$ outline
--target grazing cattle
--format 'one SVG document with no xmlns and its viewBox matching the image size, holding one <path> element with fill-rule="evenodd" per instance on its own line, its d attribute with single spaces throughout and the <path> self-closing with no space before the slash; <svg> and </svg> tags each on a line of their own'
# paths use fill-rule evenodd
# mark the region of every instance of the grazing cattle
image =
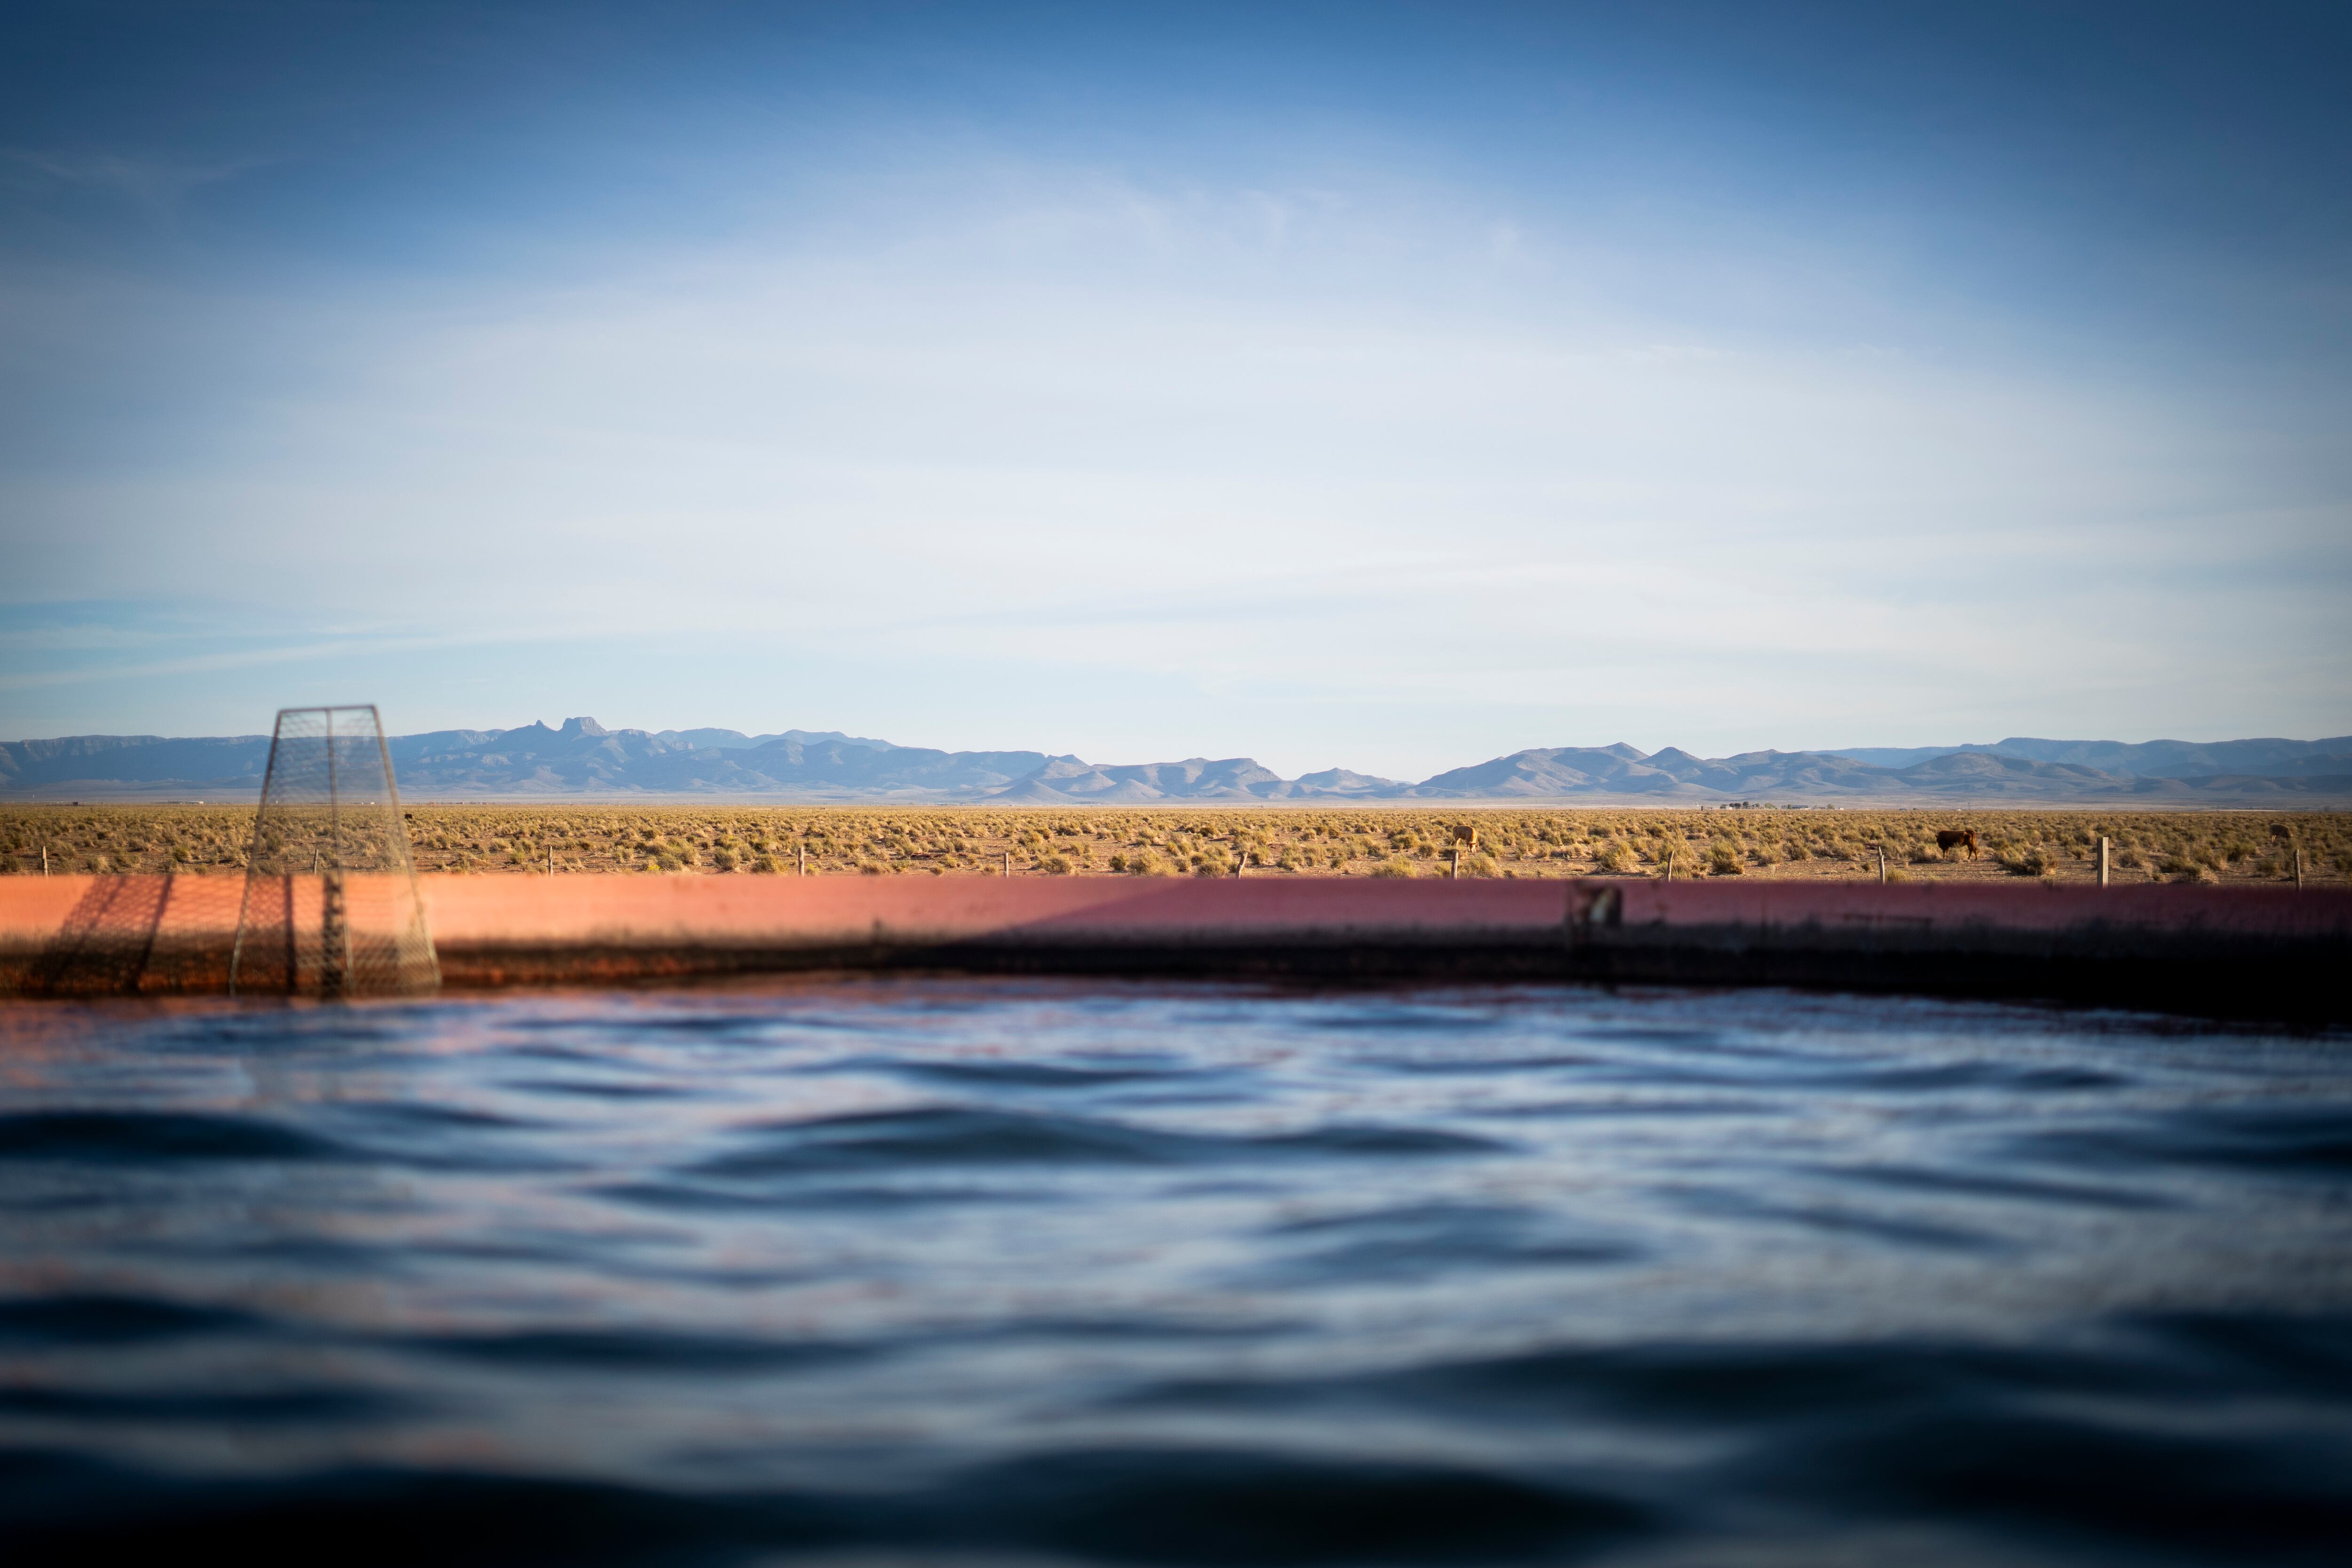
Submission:
<svg viewBox="0 0 2352 1568">
<path fill-rule="evenodd" d="M 2269 834 L 2271 838 L 2278 840 L 2291 840 L 2293 836 L 2293 829 L 2287 822 L 2274 821 L 2269 824 Z"/>
<path fill-rule="evenodd" d="M 1476 829 L 1470 825 L 1456 825 L 1452 830 L 1452 842 L 1454 846 L 1475 850 L 1476 843 Z"/>
<path fill-rule="evenodd" d="M 1937 831 L 1936 838 L 1938 850 L 1947 852 L 1956 847 L 1963 847 L 1972 860 L 1978 852 L 1977 840 L 1973 830 L 1945 830 Z"/>
</svg>

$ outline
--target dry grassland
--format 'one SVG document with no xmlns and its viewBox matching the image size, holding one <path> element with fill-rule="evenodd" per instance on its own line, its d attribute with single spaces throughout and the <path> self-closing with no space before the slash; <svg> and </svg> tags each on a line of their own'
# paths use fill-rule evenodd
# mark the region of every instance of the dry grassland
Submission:
<svg viewBox="0 0 2352 1568">
<path fill-rule="evenodd" d="M 1892 877 L 1942 880 L 2016 876 L 2093 880 L 2098 837 L 2113 839 L 2117 879 L 2273 883 L 2290 879 L 2298 847 L 2306 883 L 2352 882 L 2352 815 L 2041 810 L 1653 810 L 1598 809 L 1050 809 L 581 805 L 418 805 L 409 811 L 412 845 L 420 870 L 486 873 L 797 874 L 804 862 L 809 874 L 1129 875 L 1445 876 L 1456 826 L 1475 828 L 1476 846 L 1462 854 L 1463 876 L 1704 875 L 1874 878 L 1883 844 Z M 224 806 L 0 807 L 0 873 L 39 873 L 44 849 L 54 871 L 236 873 L 245 866 L 252 810 Z M 1982 854 L 1937 851 L 1935 832 L 1973 827 Z"/>
</svg>

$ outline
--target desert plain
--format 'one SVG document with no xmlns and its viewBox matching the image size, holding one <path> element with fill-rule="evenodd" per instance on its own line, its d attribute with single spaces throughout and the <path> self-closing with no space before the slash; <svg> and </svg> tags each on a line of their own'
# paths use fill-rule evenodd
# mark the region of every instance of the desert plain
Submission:
<svg viewBox="0 0 2352 1568">
<path fill-rule="evenodd" d="M 1367 876 L 1562 877 L 1604 875 L 1876 879 L 1882 855 L 1890 879 L 2095 879 L 2098 839 L 2110 839 L 2116 880 L 2280 884 L 2301 875 L 2304 884 L 2352 882 L 2352 815 L 2330 813 L 2090 811 L 2055 810 L 1637 809 L 1189 807 L 1179 809 L 657 805 L 411 804 L 403 812 L 417 870 L 470 874 Z M 161 804 L 0 807 L 0 874 L 55 873 L 234 874 L 245 870 L 255 818 L 250 806 Z M 1972 829 L 1979 852 L 1937 847 L 1937 832 Z"/>
</svg>

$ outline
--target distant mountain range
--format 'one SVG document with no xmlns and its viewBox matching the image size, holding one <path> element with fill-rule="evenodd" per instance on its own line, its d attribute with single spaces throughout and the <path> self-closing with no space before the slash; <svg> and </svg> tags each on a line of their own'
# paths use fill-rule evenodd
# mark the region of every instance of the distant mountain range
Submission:
<svg viewBox="0 0 2352 1568">
<path fill-rule="evenodd" d="M 1628 745 L 1528 749 L 1409 783 L 1334 768 L 1287 780 L 1247 758 L 1109 766 L 1035 751 L 947 752 L 831 732 L 788 731 L 755 737 L 727 729 L 608 730 L 590 718 L 570 718 L 560 727 L 439 731 L 387 741 L 401 788 L 415 799 L 739 797 L 807 802 L 968 802 L 1139 805 L 1163 801 L 1633 800 L 1660 803 L 1948 800 L 2306 806 L 2352 803 L 2352 739 L 2110 742 L 2012 738 L 1988 745 L 1795 752 L 1764 751 L 1704 759 L 1672 747 L 1651 755 Z M 229 737 L 84 737 L 0 743 L 0 800 L 253 799 L 268 768 L 268 736 Z"/>
</svg>

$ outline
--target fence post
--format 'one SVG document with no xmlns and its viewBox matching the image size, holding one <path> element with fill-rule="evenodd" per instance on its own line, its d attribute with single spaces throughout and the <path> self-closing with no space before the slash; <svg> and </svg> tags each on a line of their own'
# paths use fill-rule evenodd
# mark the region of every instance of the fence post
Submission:
<svg viewBox="0 0 2352 1568">
<path fill-rule="evenodd" d="M 1002 874 L 1008 879 L 1012 874 L 1010 863 L 1010 856 L 1009 850 L 1003 852 L 1003 870 Z"/>
<path fill-rule="evenodd" d="M 2098 885 L 2104 888 L 2109 885 L 2110 876 L 2110 855 L 2111 839 L 2103 835 L 2098 841 L 2098 859 L 2097 867 Z"/>
<path fill-rule="evenodd" d="M 2294 849 L 2294 885 L 2298 890 L 2304 886 L 2304 867 L 2300 845 L 2296 844 Z"/>
<path fill-rule="evenodd" d="M 349 914 L 343 873 L 339 868 L 321 873 L 320 990 L 323 995 L 335 998 L 348 997 L 352 991 L 354 979 Z"/>
<path fill-rule="evenodd" d="M 1880 842 L 1873 846 L 1876 852 L 1878 870 L 1878 880 L 1881 885 L 1885 885 L 1887 882 L 1887 866 L 1884 843 Z"/>
</svg>

